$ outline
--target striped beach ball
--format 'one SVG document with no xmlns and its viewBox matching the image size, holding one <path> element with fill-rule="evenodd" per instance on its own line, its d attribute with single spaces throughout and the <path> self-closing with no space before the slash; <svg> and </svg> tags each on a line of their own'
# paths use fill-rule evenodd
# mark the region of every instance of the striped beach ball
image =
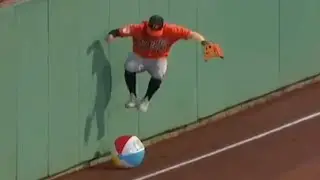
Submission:
<svg viewBox="0 0 320 180">
<path fill-rule="evenodd" d="M 121 168 L 132 168 L 141 165 L 144 159 L 145 153 L 145 148 L 143 144 L 140 139 L 136 136 L 124 135 L 126 136 L 121 136 L 116 139 L 114 143 L 114 150 L 112 154 L 112 159 L 111 159 L 114 165 Z"/>
</svg>

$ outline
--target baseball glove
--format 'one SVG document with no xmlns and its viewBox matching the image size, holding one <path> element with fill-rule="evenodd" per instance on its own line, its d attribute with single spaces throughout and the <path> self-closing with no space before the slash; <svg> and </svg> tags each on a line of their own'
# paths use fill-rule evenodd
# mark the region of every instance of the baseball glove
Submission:
<svg viewBox="0 0 320 180">
<path fill-rule="evenodd" d="M 219 44 L 207 41 L 203 41 L 202 43 L 203 47 L 203 57 L 205 61 L 207 61 L 214 58 L 218 57 L 222 59 L 224 59 L 224 55 L 223 50 L 220 46 Z"/>
</svg>

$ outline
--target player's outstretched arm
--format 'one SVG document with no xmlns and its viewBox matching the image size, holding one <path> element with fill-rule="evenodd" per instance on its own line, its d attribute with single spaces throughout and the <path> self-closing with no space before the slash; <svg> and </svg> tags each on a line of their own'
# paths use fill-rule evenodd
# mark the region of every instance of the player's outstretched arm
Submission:
<svg viewBox="0 0 320 180">
<path fill-rule="evenodd" d="M 196 40 L 194 41 L 200 42 L 204 49 L 204 59 L 206 60 L 210 59 L 214 57 L 219 57 L 223 59 L 224 57 L 222 49 L 219 45 L 219 44 L 211 42 L 212 41 L 207 41 L 203 35 L 195 31 L 193 31 L 187 28 L 177 25 L 171 25 L 170 28 L 172 34 L 179 39 L 192 40 Z"/>
<path fill-rule="evenodd" d="M 140 24 L 130 24 L 120 28 L 114 29 L 108 32 L 106 39 L 107 42 L 111 42 L 113 40 L 117 38 L 131 37 L 136 35 L 140 32 L 142 28 Z"/>
<path fill-rule="evenodd" d="M 173 25 L 169 26 L 171 27 L 171 31 L 176 37 L 180 39 L 191 40 L 195 40 L 199 42 L 201 42 L 202 45 L 206 44 L 207 42 L 204 36 L 201 34 L 188 28 L 178 25 L 173 24 Z"/>
<path fill-rule="evenodd" d="M 203 45 L 207 44 L 208 43 L 203 35 L 195 31 L 192 31 L 189 36 L 189 39 L 195 40 L 199 42 Z"/>
</svg>

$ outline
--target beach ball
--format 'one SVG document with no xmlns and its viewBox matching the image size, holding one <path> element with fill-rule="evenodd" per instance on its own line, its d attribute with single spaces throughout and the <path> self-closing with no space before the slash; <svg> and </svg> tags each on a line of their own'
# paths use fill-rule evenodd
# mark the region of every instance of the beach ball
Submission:
<svg viewBox="0 0 320 180">
<path fill-rule="evenodd" d="M 121 168 L 133 168 L 138 166 L 141 165 L 144 159 L 145 153 L 145 148 L 143 144 L 140 139 L 137 136 L 125 135 L 117 138 L 114 143 L 114 150 L 112 154 L 112 158 L 111 159 L 114 165 Z"/>
</svg>

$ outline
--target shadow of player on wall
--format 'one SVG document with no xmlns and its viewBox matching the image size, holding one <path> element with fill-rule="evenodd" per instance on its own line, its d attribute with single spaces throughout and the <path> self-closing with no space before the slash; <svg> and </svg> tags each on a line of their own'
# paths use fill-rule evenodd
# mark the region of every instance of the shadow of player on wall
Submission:
<svg viewBox="0 0 320 180">
<path fill-rule="evenodd" d="M 103 47 L 100 41 L 96 40 L 88 47 L 87 52 L 88 56 L 90 53 L 92 56 L 92 76 L 96 76 L 96 94 L 94 103 L 91 114 L 90 112 L 86 119 L 84 138 L 85 143 L 87 144 L 91 132 L 93 118 L 97 120 L 97 141 L 104 137 L 105 133 L 105 111 L 111 97 L 112 83 L 111 70 L 111 66 L 109 61 L 105 54 Z"/>
</svg>

